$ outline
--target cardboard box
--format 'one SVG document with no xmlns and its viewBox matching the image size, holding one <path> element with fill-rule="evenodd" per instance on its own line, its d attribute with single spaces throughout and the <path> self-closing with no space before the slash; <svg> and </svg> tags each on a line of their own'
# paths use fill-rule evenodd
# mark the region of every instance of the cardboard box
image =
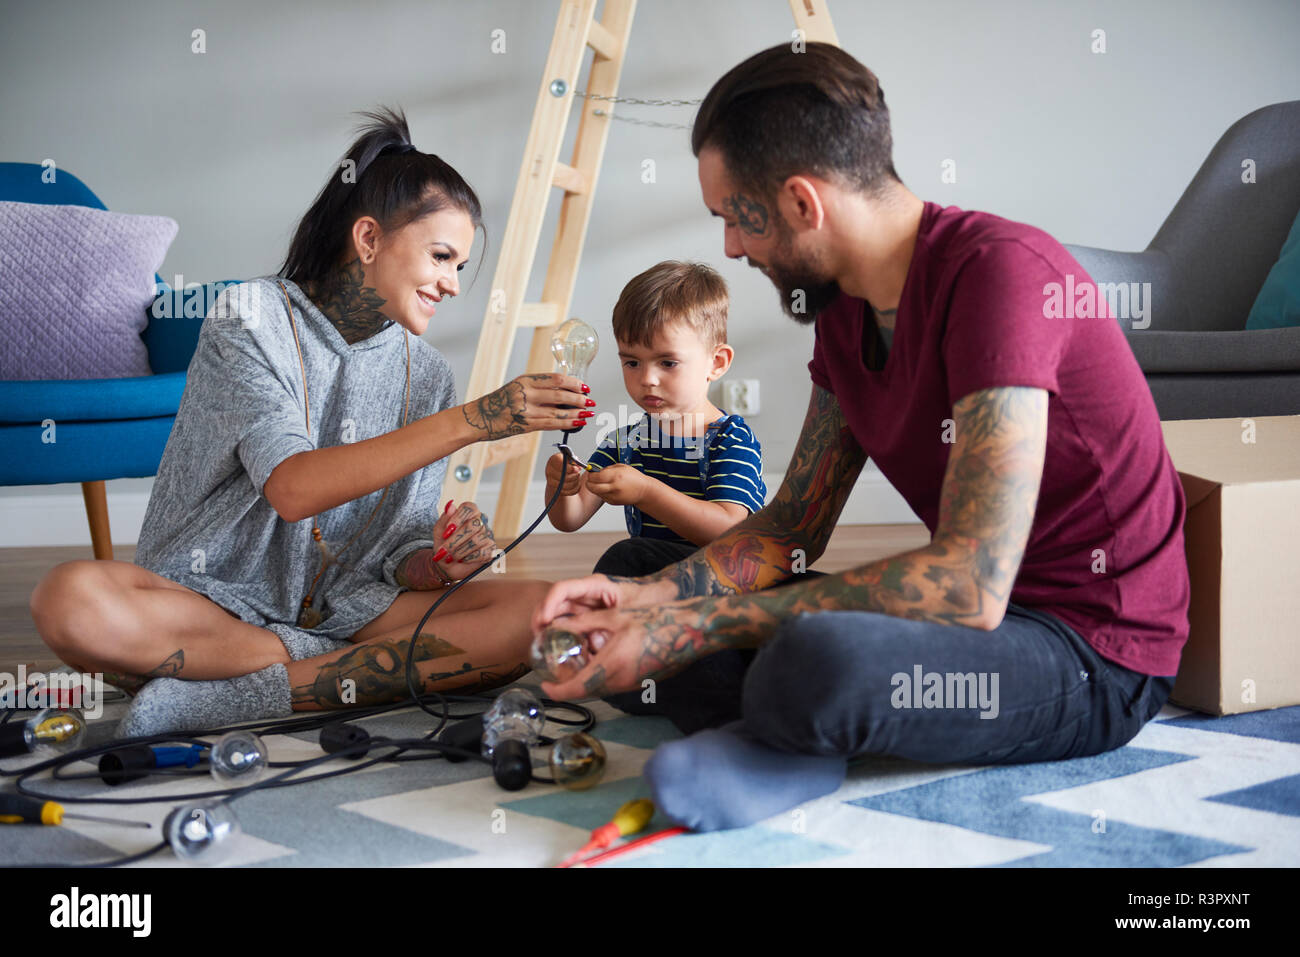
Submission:
<svg viewBox="0 0 1300 957">
<path fill-rule="evenodd" d="M 1165 441 L 1186 493 L 1185 543 L 1190 576 L 1189 642 L 1185 646 L 1171 702 L 1215 715 L 1230 714 L 1300 704 L 1300 415 L 1162 422 Z"/>
</svg>

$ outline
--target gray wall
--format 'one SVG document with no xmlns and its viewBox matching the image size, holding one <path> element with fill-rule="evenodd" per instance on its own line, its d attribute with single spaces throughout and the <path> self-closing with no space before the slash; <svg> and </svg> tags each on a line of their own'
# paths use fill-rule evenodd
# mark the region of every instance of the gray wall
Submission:
<svg viewBox="0 0 1300 957">
<path fill-rule="evenodd" d="M 459 168 L 483 198 L 490 247 L 475 285 L 437 316 L 426 337 L 449 357 L 463 387 L 469 371 L 557 10 L 558 0 L 303 2 L 163 0 L 6 2 L 0 40 L 2 159 L 39 162 L 48 157 L 83 178 L 113 210 L 171 215 L 181 226 L 160 273 L 193 281 L 262 275 L 279 268 L 292 229 L 351 138 L 352 111 L 384 103 L 406 108 L 416 144 Z M 927 200 L 985 210 L 1043 227 L 1061 240 L 1122 249 L 1143 248 L 1218 136 L 1239 116 L 1259 106 L 1300 96 L 1300 5 L 1289 0 L 1054 3 L 1030 0 L 830 1 L 841 44 L 878 74 L 892 109 L 896 166 L 909 188 Z M 572 312 L 595 324 L 607 344 L 590 381 L 604 409 L 625 400 L 609 334 L 609 311 L 627 279 L 662 258 L 698 258 L 720 267 L 733 292 L 730 338 L 738 353 L 732 375 L 761 380 L 763 411 L 752 423 L 764 444 L 768 471 L 784 470 L 806 406 L 811 333 L 783 317 L 771 286 L 757 271 L 723 257 L 721 224 L 703 209 L 687 132 L 617 123 L 611 132 Z M 624 96 L 698 99 L 726 69 L 763 47 L 788 40 L 793 21 L 783 0 L 641 0 L 621 84 Z M 622 115 L 687 124 L 693 110 L 620 107 Z M 531 296 L 539 295 L 557 201 L 548 220 Z M 507 54 L 491 53 L 490 33 L 506 30 Z M 1090 53 L 1090 33 L 1106 30 L 1106 54 Z M 940 163 L 956 160 L 957 183 L 942 184 Z M 207 53 L 191 53 L 193 29 L 206 30 Z M 642 161 L 657 163 L 657 183 L 641 183 Z M 463 278 L 472 277 L 483 248 L 480 238 Z"/>
</svg>

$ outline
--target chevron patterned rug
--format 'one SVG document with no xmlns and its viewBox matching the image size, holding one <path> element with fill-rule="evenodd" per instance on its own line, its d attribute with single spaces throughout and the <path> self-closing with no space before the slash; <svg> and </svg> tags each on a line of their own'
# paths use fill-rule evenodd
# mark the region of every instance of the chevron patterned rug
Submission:
<svg viewBox="0 0 1300 957">
<path fill-rule="evenodd" d="M 937 766 L 884 757 L 855 763 L 839 791 L 747 829 L 672 837 L 607 862 L 608 867 L 914 866 L 919 867 L 1243 867 L 1300 865 L 1300 706 L 1215 719 L 1168 705 L 1129 745 L 1107 754 L 1060 762 L 1012 766 Z M 517 793 L 498 789 L 486 765 L 435 760 L 381 765 L 331 779 L 249 794 L 234 804 L 243 829 L 226 867 L 447 866 L 553 866 L 577 848 L 627 800 L 648 795 L 640 770 L 657 744 L 680 736 L 666 719 L 627 716 L 597 701 L 597 734 L 608 751 L 608 770 L 598 787 L 578 793 L 536 783 Z M 85 863 L 127 855 L 156 844 L 163 819 L 175 801 L 146 804 L 69 804 L 66 810 L 154 823 L 152 832 L 72 820 L 60 827 L 0 826 L 0 861 L 7 863 Z M 189 778 L 159 777 L 110 789 L 97 780 L 45 783 L 45 789 L 65 795 L 164 798 L 213 786 L 205 774 Z M 314 733 L 268 736 L 273 761 L 307 759 L 321 753 Z M 370 732 L 411 737 L 428 731 L 428 717 L 408 712 L 365 719 Z M 114 704 L 91 729 L 90 743 L 108 740 L 125 704 Z M 133 867 L 185 867 L 169 852 L 160 852 Z M 13 790 L 12 778 L 3 778 L 0 791 Z M 648 830 L 672 826 L 658 817 Z M 85 763 L 68 770 L 94 770 Z"/>
</svg>

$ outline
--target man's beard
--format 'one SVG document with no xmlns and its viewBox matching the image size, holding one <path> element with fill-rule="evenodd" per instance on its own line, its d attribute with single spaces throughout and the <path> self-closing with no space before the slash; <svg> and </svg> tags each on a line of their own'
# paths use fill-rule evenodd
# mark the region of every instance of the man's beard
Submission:
<svg viewBox="0 0 1300 957">
<path fill-rule="evenodd" d="M 824 278 L 821 274 L 819 257 L 806 259 L 796 254 L 792 244 L 793 231 L 781 224 L 777 224 L 778 238 L 775 257 L 768 265 L 769 276 L 780 291 L 782 310 L 799 324 L 808 325 L 815 323 L 818 314 L 840 297 L 841 290 L 836 280 Z"/>
</svg>

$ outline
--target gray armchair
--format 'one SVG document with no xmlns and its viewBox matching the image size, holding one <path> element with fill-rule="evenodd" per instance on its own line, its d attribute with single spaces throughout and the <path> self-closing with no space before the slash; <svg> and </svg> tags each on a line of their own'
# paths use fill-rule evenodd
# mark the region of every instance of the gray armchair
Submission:
<svg viewBox="0 0 1300 957">
<path fill-rule="evenodd" d="M 1300 327 L 1246 331 L 1247 315 L 1300 209 L 1300 104 L 1300 100 L 1264 106 L 1237 121 L 1222 135 L 1145 251 L 1130 253 L 1065 245 L 1097 284 L 1150 284 L 1150 311 L 1146 318 L 1117 316 L 1149 385 L 1161 420 L 1300 414 Z M 1243 183 L 1243 162 L 1254 161 L 1255 183 Z"/>
</svg>

